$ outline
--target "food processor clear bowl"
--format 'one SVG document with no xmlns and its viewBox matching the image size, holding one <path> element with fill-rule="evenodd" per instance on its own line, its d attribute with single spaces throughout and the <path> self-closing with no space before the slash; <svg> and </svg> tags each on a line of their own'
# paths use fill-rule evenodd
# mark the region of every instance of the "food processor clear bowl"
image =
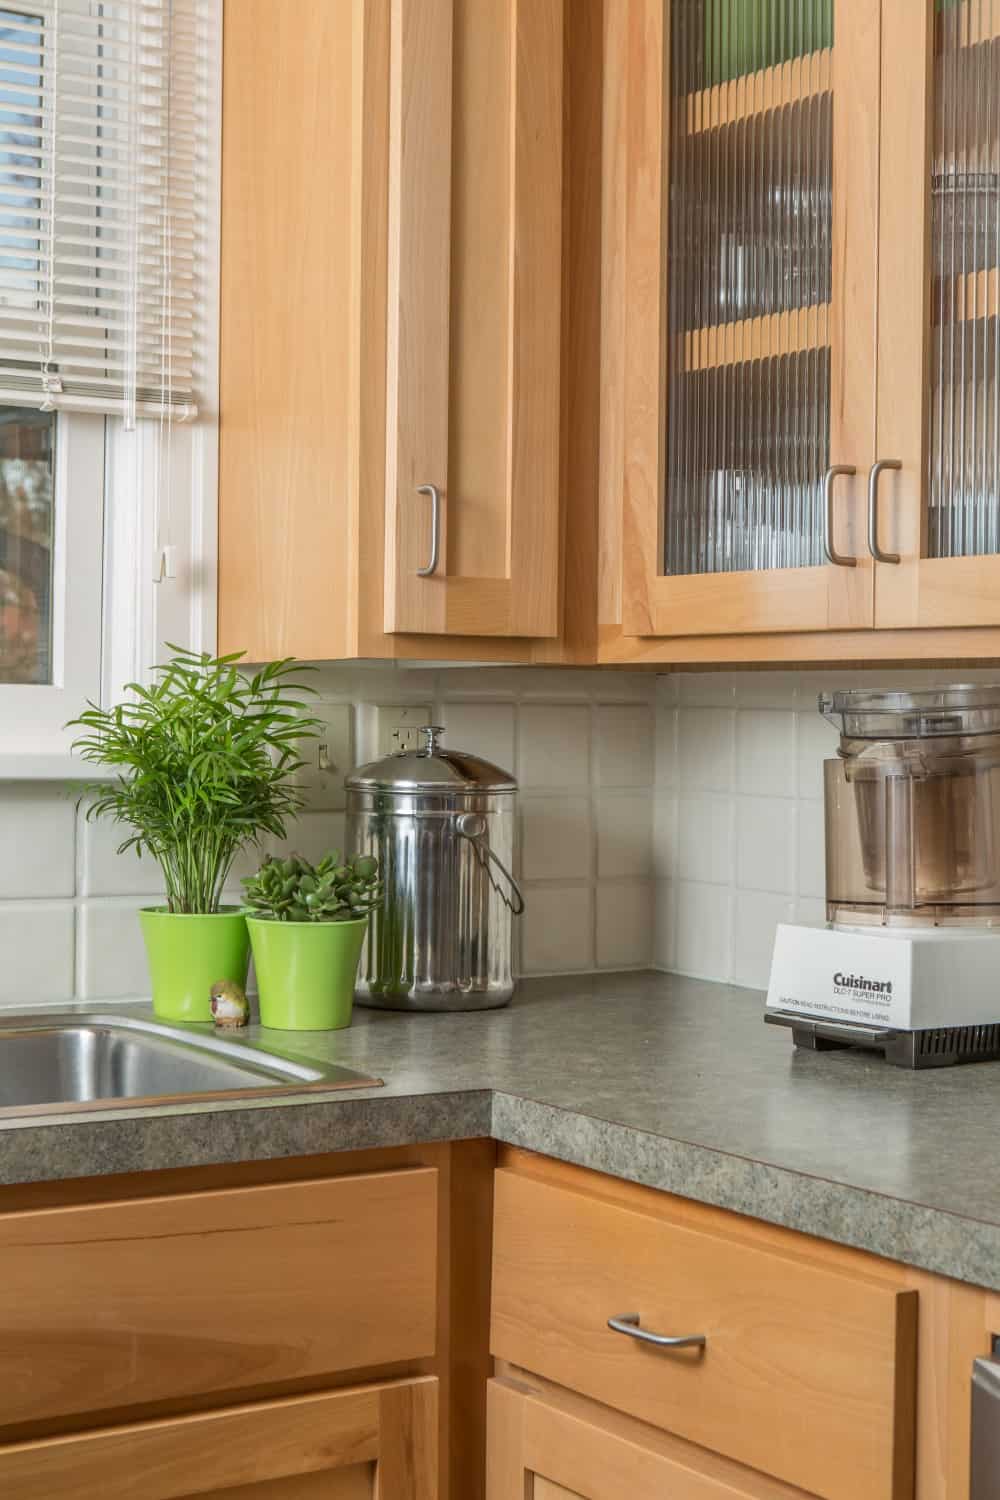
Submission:
<svg viewBox="0 0 1000 1500">
<path fill-rule="evenodd" d="M 841 732 L 838 756 L 824 763 L 827 918 L 840 924 L 929 925 L 1000 925 L 1000 685 L 960 685 L 905 692 L 844 691 L 820 696 L 819 709 Z"/>
</svg>

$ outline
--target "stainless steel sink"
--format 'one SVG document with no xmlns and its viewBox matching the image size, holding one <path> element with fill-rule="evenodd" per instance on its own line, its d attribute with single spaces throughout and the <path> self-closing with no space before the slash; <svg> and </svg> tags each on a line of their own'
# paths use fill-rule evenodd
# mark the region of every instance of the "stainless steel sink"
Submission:
<svg viewBox="0 0 1000 1500">
<path fill-rule="evenodd" d="M 205 1028 L 170 1025 L 125 1015 L 85 1013 L 8 1015 L 0 1021 L 0 1116 L 39 1112 L 122 1107 L 148 1101 L 161 1103 L 260 1096 L 379 1086 L 383 1081 L 346 1068 L 263 1047 L 257 1040 L 222 1038 Z"/>
</svg>

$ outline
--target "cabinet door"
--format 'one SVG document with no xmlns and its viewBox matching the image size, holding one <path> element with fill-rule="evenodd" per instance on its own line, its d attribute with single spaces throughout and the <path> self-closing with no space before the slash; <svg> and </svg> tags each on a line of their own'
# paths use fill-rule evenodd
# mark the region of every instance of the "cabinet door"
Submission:
<svg viewBox="0 0 1000 1500">
<path fill-rule="evenodd" d="M 611 52 L 623 54 L 624 316 L 622 331 L 623 531 L 622 624 L 627 635 L 686 635 L 871 627 L 873 566 L 864 544 L 863 491 L 874 443 L 880 8 L 870 0 L 772 0 L 613 0 Z M 857 472 L 829 475 L 836 465 Z"/>
<path fill-rule="evenodd" d="M 640 1500 L 775 1500 L 808 1500 L 804 1493 L 669 1437 L 644 1430 L 602 1408 L 599 1416 L 558 1395 L 543 1395 L 513 1380 L 491 1380 L 488 1407 L 487 1500 Z"/>
<path fill-rule="evenodd" d="M 901 465 L 882 473 L 876 494 L 878 546 L 895 559 L 879 563 L 876 580 L 876 624 L 884 627 L 1000 625 L 1000 48 L 1000 0 L 883 0 L 883 120 L 879 292 L 878 457 Z"/>
<path fill-rule="evenodd" d="M 562 0 L 393 0 L 391 22 L 385 618 L 387 632 L 553 637 L 559 629 L 559 550 L 562 106 Z"/>
<path fill-rule="evenodd" d="M 215 1412 L 0 1447 L 0 1493 L 17 1500 L 197 1500 L 217 1494 L 231 1500 L 437 1500 L 437 1380 L 424 1378 L 230 1408 Z"/>
</svg>

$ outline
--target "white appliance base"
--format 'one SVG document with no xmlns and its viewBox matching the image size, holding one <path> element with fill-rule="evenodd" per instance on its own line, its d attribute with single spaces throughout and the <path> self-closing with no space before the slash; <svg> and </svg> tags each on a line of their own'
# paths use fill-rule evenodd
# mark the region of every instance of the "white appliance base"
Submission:
<svg viewBox="0 0 1000 1500">
<path fill-rule="evenodd" d="M 796 1044 L 814 1049 L 860 1046 L 881 1051 L 891 1063 L 912 1068 L 1000 1058 L 1000 933 L 949 929 L 841 928 L 779 924 L 776 935 L 765 1018 L 770 1023 L 791 1027 Z"/>
</svg>

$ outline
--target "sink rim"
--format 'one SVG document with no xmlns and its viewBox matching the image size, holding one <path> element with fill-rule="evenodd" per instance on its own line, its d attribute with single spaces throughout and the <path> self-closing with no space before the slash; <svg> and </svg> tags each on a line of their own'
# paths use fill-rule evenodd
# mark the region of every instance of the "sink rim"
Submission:
<svg viewBox="0 0 1000 1500">
<path fill-rule="evenodd" d="M 5 1036 L 86 1030 L 118 1032 L 162 1040 L 203 1057 L 213 1058 L 253 1070 L 259 1080 L 261 1070 L 270 1070 L 275 1079 L 249 1082 L 245 1087 L 215 1088 L 137 1096 L 110 1096 L 94 1099 L 53 1100 L 30 1104 L 0 1105 L 0 1120 L 62 1114 L 93 1113 L 218 1102 L 233 1102 L 359 1090 L 384 1087 L 384 1080 L 361 1072 L 346 1065 L 309 1058 L 290 1050 L 267 1045 L 255 1037 L 228 1037 L 206 1029 L 210 1024 L 171 1022 L 114 1012 L 110 1009 L 76 1007 L 59 1010 L 38 1010 L 3 1013 L 0 1017 L 0 1052 Z"/>
</svg>

